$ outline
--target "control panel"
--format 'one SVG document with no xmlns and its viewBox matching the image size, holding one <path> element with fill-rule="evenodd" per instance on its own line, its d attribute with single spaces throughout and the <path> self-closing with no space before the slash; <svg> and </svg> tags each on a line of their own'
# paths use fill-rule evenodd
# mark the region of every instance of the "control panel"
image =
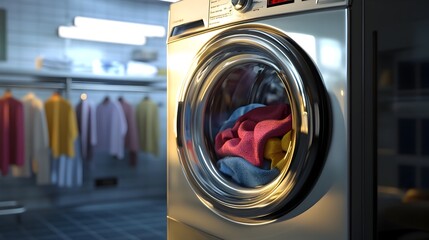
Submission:
<svg viewBox="0 0 429 240">
<path fill-rule="evenodd" d="M 210 0 L 209 5 L 208 27 L 213 27 L 229 23 L 267 16 L 271 16 L 291 12 L 296 12 L 308 10 L 333 6 L 348 5 L 348 0 Z"/>
<path fill-rule="evenodd" d="M 251 21 L 255 19 L 274 16 L 284 14 L 294 13 L 340 6 L 347 7 L 351 0 L 210 0 L 206 1 L 200 0 L 182 0 L 170 5 L 169 30 L 169 41 L 177 38 L 183 36 L 196 33 L 207 29 L 240 22 Z M 189 9 L 193 9 L 190 15 Z"/>
</svg>

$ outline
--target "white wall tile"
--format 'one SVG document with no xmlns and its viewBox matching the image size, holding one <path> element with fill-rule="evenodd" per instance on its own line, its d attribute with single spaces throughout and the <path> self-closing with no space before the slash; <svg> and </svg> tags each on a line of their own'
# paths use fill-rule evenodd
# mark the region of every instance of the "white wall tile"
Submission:
<svg viewBox="0 0 429 240">
<path fill-rule="evenodd" d="M 138 47 L 124 45 L 90 42 L 75 40 L 65 40 L 58 37 L 57 32 L 58 25 L 72 25 L 73 17 L 78 15 L 83 16 L 152 24 L 157 24 L 162 25 L 167 29 L 168 11 L 168 4 L 160 3 L 148 3 L 143 1 L 123 0 L 65 0 L 61 1 L 57 0 L 42 0 L 38 1 L 30 0 L 0 0 L 0 7 L 7 10 L 7 48 L 8 57 L 6 62 L 1 62 L 0 66 L 11 66 L 23 68 L 34 68 L 34 60 L 39 54 L 50 55 L 56 55 L 60 56 L 73 50 L 79 51 L 79 49 L 84 50 L 89 48 L 102 53 L 103 58 L 110 60 L 115 60 L 126 62 L 130 57 L 132 50 Z M 166 51 L 165 38 L 152 38 L 147 41 L 145 48 L 155 49 L 158 53 L 159 59 L 152 63 L 160 68 L 166 68 Z M 74 57 L 81 54 L 72 54 Z M 76 59 L 78 62 L 82 59 Z"/>
</svg>

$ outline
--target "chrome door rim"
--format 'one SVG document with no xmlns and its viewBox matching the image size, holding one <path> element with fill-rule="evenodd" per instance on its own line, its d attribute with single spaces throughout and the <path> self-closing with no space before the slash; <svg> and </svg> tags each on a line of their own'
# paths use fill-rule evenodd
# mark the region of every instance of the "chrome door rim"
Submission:
<svg viewBox="0 0 429 240">
<path fill-rule="evenodd" d="M 280 31 L 260 24 L 247 24 L 228 29 L 217 35 L 204 46 L 196 57 L 189 76 L 181 91 L 180 98 L 180 110 L 177 117 L 177 139 L 179 143 L 179 156 L 182 168 L 189 183 L 194 191 L 203 203 L 217 214 L 231 221 L 244 224 L 264 224 L 274 221 L 297 206 L 309 192 L 320 172 L 324 162 L 328 146 L 331 125 L 330 118 L 330 109 L 327 94 L 319 73 L 308 56 L 295 42 Z M 237 65 L 248 62 L 268 65 L 277 71 L 284 84 L 291 105 L 293 120 L 292 152 L 288 152 L 290 165 L 273 181 L 259 188 L 245 188 L 232 183 L 223 177 L 212 163 L 206 142 L 204 114 L 207 110 L 207 105 L 222 74 Z"/>
</svg>

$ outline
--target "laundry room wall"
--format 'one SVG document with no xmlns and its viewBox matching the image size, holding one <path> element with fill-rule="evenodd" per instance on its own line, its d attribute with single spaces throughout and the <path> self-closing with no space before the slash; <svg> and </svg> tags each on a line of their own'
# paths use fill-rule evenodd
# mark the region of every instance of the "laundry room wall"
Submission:
<svg viewBox="0 0 429 240">
<path fill-rule="evenodd" d="M 43 208 L 109 201 L 119 201 L 132 198 L 139 198 L 147 196 L 165 197 L 166 176 L 165 167 L 166 117 L 166 91 L 161 89 L 153 90 L 149 87 L 145 90 L 136 90 L 132 88 L 139 88 L 139 76 L 114 75 L 105 78 L 114 81 L 119 85 L 111 85 L 101 77 L 94 83 L 91 79 L 92 75 L 90 68 L 94 60 L 116 61 L 125 64 L 132 59 L 132 51 L 139 50 L 156 53 L 157 59 L 145 63 L 158 68 L 158 76 L 141 76 L 141 82 L 143 86 L 149 81 L 165 82 L 166 54 L 166 37 L 148 38 L 145 46 L 137 46 L 65 39 L 59 37 L 57 32 L 60 25 L 72 25 L 74 16 L 80 16 L 158 25 L 167 27 L 169 3 L 150 0 L 45 0 L 41 1 L 27 0 L 0 0 L 0 8 L 5 11 L 6 26 L 4 47 L 6 54 L 5 59 L 0 61 L 0 97 L 6 89 L 10 88 L 3 82 L 13 83 L 13 81 L 29 83 L 28 87 L 11 88 L 14 97 L 20 99 L 29 92 L 33 92 L 44 101 L 51 95 L 54 90 L 42 86 L 41 82 L 31 79 L 42 79 L 46 70 L 64 80 L 71 74 L 78 74 L 80 81 L 91 86 L 92 90 L 82 91 L 74 89 L 62 89 L 65 97 L 75 106 L 80 100 L 80 94 L 86 92 L 89 99 L 98 104 L 107 96 L 115 100 L 122 96 L 134 107 L 146 97 L 150 97 L 159 107 L 160 137 L 160 155 L 155 157 L 140 151 L 138 165 L 133 168 L 128 165 L 128 160 L 120 162 L 110 156 L 96 155 L 89 169 L 84 169 L 84 183 L 81 187 L 61 188 L 54 186 L 38 186 L 33 178 L 16 178 L 12 176 L 0 176 L 0 201 L 17 200 L 24 203 L 28 209 Z M 70 61 L 79 68 L 66 71 L 62 69 L 36 69 L 36 61 L 41 58 L 56 61 Z M 115 177 L 119 182 L 113 186 L 95 186 L 95 179 Z M 85 76 L 90 78 L 85 83 Z"/>
<path fill-rule="evenodd" d="M 164 2 L 153 2 L 140 0 L 96 0 L 86 1 L 64 0 L 60 1 L 54 0 L 35 1 L 31 0 L 1 0 L 0 7 L 6 10 L 6 19 L 7 39 L 6 43 L 7 51 L 6 61 L 0 62 L 0 67 L 34 69 L 36 57 L 42 57 L 61 60 L 70 59 L 79 64 L 89 64 L 95 59 L 115 60 L 122 62 L 128 61 L 133 50 L 141 48 L 158 52 L 158 59 L 151 63 L 159 68 L 165 68 L 166 62 L 165 38 L 148 38 L 146 45 L 139 47 L 134 46 L 65 39 L 58 37 L 57 28 L 62 25 L 72 25 L 74 16 L 80 16 L 106 19 L 141 23 L 161 25 L 167 28 L 168 12 L 169 5 Z"/>
</svg>

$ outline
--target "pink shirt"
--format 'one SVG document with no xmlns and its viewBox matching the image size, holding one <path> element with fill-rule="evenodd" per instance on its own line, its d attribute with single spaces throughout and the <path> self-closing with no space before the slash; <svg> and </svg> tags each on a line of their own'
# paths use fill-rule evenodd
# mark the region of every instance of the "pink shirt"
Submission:
<svg viewBox="0 0 429 240">
<path fill-rule="evenodd" d="M 123 110 L 127 124 L 127 131 L 125 137 L 125 148 L 131 151 L 137 152 L 139 149 L 138 132 L 135 113 L 133 107 L 126 101 L 122 98 L 118 100 Z"/>
</svg>

